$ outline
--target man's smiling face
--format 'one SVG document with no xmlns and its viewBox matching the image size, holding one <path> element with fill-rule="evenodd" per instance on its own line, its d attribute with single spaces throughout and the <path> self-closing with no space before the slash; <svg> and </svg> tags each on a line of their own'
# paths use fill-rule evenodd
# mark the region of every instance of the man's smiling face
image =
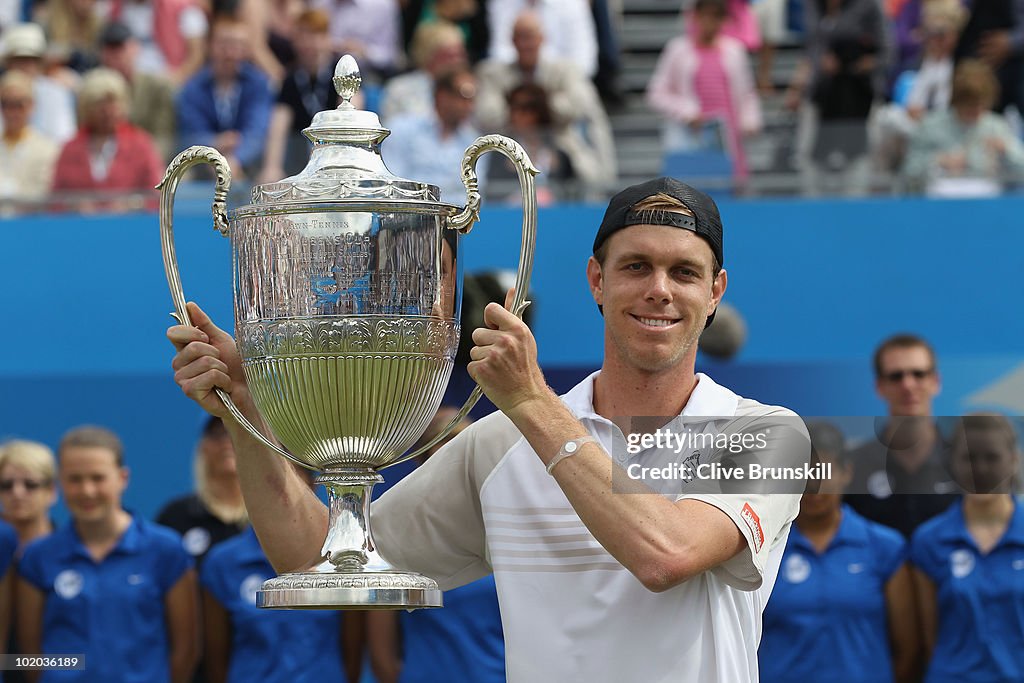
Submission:
<svg viewBox="0 0 1024 683">
<path fill-rule="evenodd" d="M 596 302 L 604 308 L 606 356 L 613 356 L 622 365 L 647 373 L 656 373 L 673 367 L 693 352 L 708 316 L 715 310 L 726 288 L 726 274 L 724 270 L 714 275 L 714 257 L 709 243 L 692 231 L 671 226 L 635 225 L 617 231 L 609 237 L 603 248 L 603 264 L 592 258 L 588 264 L 588 280 Z"/>
</svg>

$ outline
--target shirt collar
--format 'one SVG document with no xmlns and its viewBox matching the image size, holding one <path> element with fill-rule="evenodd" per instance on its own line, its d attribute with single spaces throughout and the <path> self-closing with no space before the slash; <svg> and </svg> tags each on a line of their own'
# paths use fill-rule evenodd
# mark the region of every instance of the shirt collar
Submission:
<svg viewBox="0 0 1024 683">
<path fill-rule="evenodd" d="M 696 373 L 697 383 L 681 413 L 685 417 L 731 417 L 735 415 L 739 399 L 737 395 L 728 389 L 719 385 L 704 373 Z M 592 373 L 564 395 L 563 400 L 566 404 L 579 418 L 604 419 L 595 412 L 593 405 L 593 388 L 596 377 L 600 374 L 599 370 Z"/>
<path fill-rule="evenodd" d="M 843 546 L 867 546 L 870 542 L 866 524 L 848 505 L 844 504 L 841 506 L 842 514 L 838 529 L 826 548 L 826 552 L 836 547 Z M 792 524 L 788 544 L 818 555 L 817 550 L 805 535 L 801 533 L 797 524 Z"/>
<path fill-rule="evenodd" d="M 117 554 L 126 555 L 132 555 L 140 553 L 145 529 L 145 521 L 133 514 L 129 525 L 107 557 Z M 65 524 L 63 528 L 57 531 L 55 535 L 62 535 L 62 541 L 61 546 L 68 549 L 72 556 L 79 556 L 94 561 L 78 533 L 73 520 Z"/>
<path fill-rule="evenodd" d="M 976 544 L 967 529 L 963 511 L 964 498 L 962 497 L 953 503 L 946 514 L 946 523 L 939 526 L 937 535 L 940 539 L 948 541 L 960 541 L 974 546 Z M 993 549 L 1008 545 L 1024 546 L 1024 510 L 1018 500 L 1014 498 L 1014 509 L 1006 531 Z"/>
</svg>

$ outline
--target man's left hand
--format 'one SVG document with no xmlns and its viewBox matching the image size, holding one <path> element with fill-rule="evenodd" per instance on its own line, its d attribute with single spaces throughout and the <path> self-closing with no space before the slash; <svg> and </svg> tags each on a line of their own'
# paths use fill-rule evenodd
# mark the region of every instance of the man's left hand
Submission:
<svg viewBox="0 0 1024 683">
<path fill-rule="evenodd" d="M 484 321 L 487 326 L 473 330 L 472 337 L 475 345 L 470 352 L 471 361 L 467 366 L 467 370 L 472 379 L 477 382 L 496 407 L 511 417 L 513 412 L 536 399 L 546 398 L 552 392 L 547 386 L 538 364 L 536 342 L 528 326 L 510 311 L 516 290 L 510 289 L 507 294 L 504 308 L 492 302 L 484 309 Z"/>
</svg>

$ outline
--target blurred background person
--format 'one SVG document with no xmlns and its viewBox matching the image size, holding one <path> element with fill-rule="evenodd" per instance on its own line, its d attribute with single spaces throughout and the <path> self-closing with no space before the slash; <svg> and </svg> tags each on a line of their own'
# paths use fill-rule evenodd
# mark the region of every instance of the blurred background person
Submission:
<svg viewBox="0 0 1024 683">
<path fill-rule="evenodd" d="M 274 182 L 302 171 L 309 159 L 310 144 L 301 132 L 310 125 L 314 114 L 337 107 L 338 96 L 332 80 L 336 63 L 331 47 L 326 13 L 318 10 L 306 10 L 295 21 L 295 51 L 297 56 L 295 65 L 287 72 L 272 110 L 263 165 L 260 175 L 261 182 Z"/>
<path fill-rule="evenodd" d="M 951 472 L 965 495 L 943 513 L 921 526 L 911 539 L 910 554 L 921 617 L 927 666 L 924 683 L 957 682 L 1024 681 L 1024 629 L 1021 624 L 1024 613 L 1024 513 L 1013 495 L 1019 485 L 1020 458 L 1015 428 L 1007 418 L 994 414 L 972 414 L 959 420 L 952 439 Z"/>
<path fill-rule="evenodd" d="M 499 130 L 510 124 L 509 96 L 515 87 L 525 84 L 537 85 L 544 90 L 551 115 L 551 136 L 571 142 L 571 147 L 581 155 L 574 162 L 574 174 L 585 183 L 588 195 L 596 195 L 614 184 L 617 174 L 617 159 L 611 125 L 597 90 L 577 66 L 568 60 L 547 54 L 543 49 L 546 39 L 541 17 L 536 11 L 526 10 L 518 15 L 512 28 L 512 41 L 515 52 L 512 60 L 489 59 L 478 65 L 479 93 L 476 114 L 479 123 L 484 129 Z"/>
<path fill-rule="evenodd" d="M 84 670 L 29 672 L 30 681 L 159 681 L 186 683 L 192 675 L 198 653 L 198 602 L 195 571 L 177 533 L 124 511 L 121 500 L 129 479 L 119 438 L 107 429 L 81 426 L 68 432 L 62 439 L 58 453 L 60 489 L 72 520 L 50 535 L 33 541 L 24 549 L 18 572 L 18 639 L 25 652 L 58 655 L 81 652 L 88 664 Z"/>
<path fill-rule="evenodd" d="M 439 186 L 442 201 L 462 204 L 467 194 L 461 178 L 461 163 L 466 149 L 479 135 L 473 119 L 474 109 L 478 89 L 477 80 L 472 71 L 465 67 L 447 72 L 438 79 L 434 88 L 434 110 L 424 115 L 409 114 L 397 118 L 390 123 L 392 134 L 384 143 L 384 154 L 391 171 L 400 176 Z M 476 166 L 480 178 L 485 179 L 489 160 L 485 155 Z"/>
<path fill-rule="evenodd" d="M 162 177 L 165 166 L 149 133 L 132 125 L 128 120 L 129 98 L 127 83 L 118 72 L 101 67 L 87 73 L 83 79 L 79 100 L 81 127 L 77 135 L 63 147 L 57 162 L 52 188 L 54 193 L 71 191 L 82 194 L 74 206 L 83 213 L 99 210 L 118 211 L 155 207 L 157 195 L 155 187 Z"/>
<path fill-rule="evenodd" d="M 687 128 L 695 138 L 705 124 L 718 120 L 723 124 L 736 182 L 743 185 L 749 175 L 742 138 L 759 132 L 762 125 L 761 107 L 746 49 L 738 40 L 721 32 L 728 15 L 726 0 L 697 0 L 694 6 L 693 17 L 696 28 L 694 33 L 673 38 L 662 53 L 647 88 L 647 103 L 666 119 L 666 146 L 670 148 L 678 146 L 672 139 L 688 135 Z"/>
<path fill-rule="evenodd" d="M 1003 115 L 990 110 L 998 99 L 999 85 L 992 70 L 980 60 L 963 60 L 954 73 L 949 109 L 932 113 L 921 121 L 911 138 L 903 174 L 910 190 L 922 191 L 935 196 L 992 196 L 1000 194 L 1006 185 L 1024 179 L 1024 146 Z"/>
<path fill-rule="evenodd" d="M 51 51 L 59 54 L 63 63 L 78 73 L 83 73 L 98 66 L 99 61 L 97 49 L 98 40 L 109 6 L 96 0 L 48 0 L 41 7 L 43 11 L 37 12 L 48 37 Z"/>
<path fill-rule="evenodd" d="M 13 528 L 5 522 L 0 522 L 0 642 L 5 644 L 11 642 L 11 634 L 14 612 L 14 584 L 16 580 L 16 573 L 15 569 L 18 544 L 17 536 Z"/>
<path fill-rule="evenodd" d="M 791 528 L 777 581 L 764 611 L 763 633 L 758 651 L 760 678 L 764 683 L 839 681 L 846 683 L 914 682 L 918 643 L 910 570 L 906 564 L 906 542 L 897 531 L 867 520 L 842 503 L 842 492 L 852 478 L 842 434 L 834 425 L 827 423 L 807 424 L 817 462 L 831 464 L 832 477 L 803 495 L 798 515 Z"/>
<path fill-rule="evenodd" d="M 25 201 L 34 202 L 44 199 L 49 193 L 60 148 L 54 141 L 33 128 L 30 123 L 35 106 L 34 91 L 31 78 L 20 71 L 9 71 L 0 78 L 0 119 L 2 123 L 2 143 L 0 147 L 0 203 Z"/>
<path fill-rule="evenodd" d="M 525 10 L 532 8 L 537 14 L 547 40 L 542 47 L 545 58 L 573 63 L 586 78 L 593 78 L 597 72 L 598 54 L 596 30 L 589 0 L 489 0 L 487 8 L 491 42 L 487 57 L 506 63 L 514 61 L 515 57 L 512 35 L 516 18 Z"/>
<path fill-rule="evenodd" d="M 129 119 L 131 123 L 150 134 L 157 146 L 163 162 L 169 162 L 176 149 L 176 124 L 174 102 L 175 92 L 173 83 L 164 75 L 140 71 L 136 67 L 140 46 L 139 42 L 124 23 L 114 20 L 105 25 L 99 35 L 99 59 L 102 66 L 118 72 L 126 81 L 130 94 Z"/>
<path fill-rule="evenodd" d="M 16 529 L 19 547 L 53 532 L 54 526 L 50 516 L 53 505 L 57 502 L 55 461 L 51 450 L 43 444 L 24 440 L 12 440 L 0 446 L 0 503 L 3 520 Z"/>
<path fill-rule="evenodd" d="M 433 88 L 435 80 L 448 70 L 459 67 L 465 67 L 469 64 L 463 32 L 453 23 L 441 19 L 421 22 L 415 30 L 410 47 L 410 58 L 416 68 L 412 71 L 394 77 L 385 84 L 381 98 L 381 119 L 386 124 L 395 117 L 405 114 L 427 115 L 433 108 Z"/>
<path fill-rule="evenodd" d="M 1021 81 L 1024 76 L 1024 5 L 1014 0 L 972 0 L 964 5 L 969 9 L 968 19 L 960 35 L 955 54 L 957 63 L 967 59 L 979 59 L 992 69 L 996 76 L 999 87 L 998 96 L 994 104 L 995 110 L 1003 112 L 1011 105 L 1024 115 L 1024 85 Z"/>
<path fill-rule="evenodd" d="M 853 196 L 863 195 L 870 190 L 867 121 L 873 105 L 887 93 L 890 47 L 886 20 L 878 0 L 805 0 L 804 22 L 806 30 L 806 56 L 793 74 L 786 96 L 786 106 L 799 113 L 797 146 L 805 193 L 812 195 L 834 191 Z"/>
<path fill-rule="evenodd" d="M 505 683 L 504 642 L 493 575 L 455 589 L 444 592 L 444 608 L 439 610 L 391 611 L 373 611 L 368 613 L 369 654 L 372 670 L 379 683 Z M 426 444 L 456 417 L 459 408 L 441 406 L 412 450 Z M 464 417 L 444 439 L 416 459 L 421 465 L 472 422 Z"/>
<path fill-rule="evenodd" d="M 394 74 L 401 65 L 402 57 L 400 42 L 400 17 L 398 0 L 310 0 L 310 7 L 326 12 L 330 19 L 330 31 L 333 51 L 338 54 L 351 54 L 359 63 L 365 86 L 368 87 L 381 81 Z"/>
<path fill-rule="evenodd" d="M 487 13 L 488 5 L 487 0 L 400 0 L 402 12 L 402 44 L 415 65 L 416 60 L 412 56 L 415 33 L 420 26 L 434 22 L 446 22 L 456 25 L 462 34 L 470 62 L 476 64 L 487 56 L 490 40 L 490 31 Z"/>
<path fill-rule="evenodd" d="M 205 423 L 193 458 L 194 492 L 175 499 L 166 504 L 156 517 L 158 523 L 173 529 L 181 535 L 185 549 L 193 557 L 200 568 L 206 555 L 213 546 L 238 534 L 248 526 L 248 517 L 242 496 L 238 477 L 236 457 L 229 435 L 220 418 L 210 417 Z"/>
<path fill-rule="evenodd" d="M 75 96 L 69 88 L 45 75 L 43 59 L 47 49 L 46 39 L 42 27 L 33 23 L 22 23 L 7 27 L 2 34 L 3 69 L 23 73 L 32 80 L 34 101 L 41 105 L 33 109 L 30 125 L 40 133 L 60 145 L 71 139 L 76 133 Z"/>
<path fill-rule="evenodd" d="M 178 128 L 182 148 L 195 144 L 212 146 L 223 154 L 231 167 L 234 180 L 242 180 L 258 170 L 262 157 L 273 101 L 268 78 L 249 59 L 249 38 L 245 24 L 237 18 L 222 15 L 215 18 L 211 27 L 208 64 L 187 82 L 179 93 L 176 105 Z"/>
<path fill-rule="evenodd" d="M 168 76 L 176 86 L 180 86 L 202 66 L 206 51 L 205 41 L 209 28 L 204 5 L 200 0 L 115 0 L 111 16 L 125 23 L 140 43 L 140 48 L 136 68 L 140 71 Z"/>
<path fill-rule="evenodd" d="M 263 551 L 254 530 L 250 528 L 213 548 L 200 569 L 200 580 L 203 591 L 204 659 L 207 683 L 314 683 L 327 678 L 338 683 L 358 682 L 362 659 L 362 613 L 347 611 L 292 610 L 267 610 L 256 607 L 256 593 L 265 581 L 277 575 Z M 313 486 L 310 471 L 302 469 L 302 473 Z"/>
</svg>

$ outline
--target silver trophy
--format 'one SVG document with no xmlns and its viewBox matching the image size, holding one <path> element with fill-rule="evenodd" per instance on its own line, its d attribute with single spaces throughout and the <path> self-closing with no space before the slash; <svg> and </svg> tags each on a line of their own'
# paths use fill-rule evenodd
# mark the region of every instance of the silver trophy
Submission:
<svg viewBox="0 0 1024 683">
<path fill-rule="evenodd" d="M 318 563 L 304 571 L 285 574 L 265 582 L 256 599 L 261 608 L 304 608 L 408 609 L 442 606 L 442 596 L 435 580 L 391 566 L 377 551 L 368 523 L 372 486 L 383 479 L 377 471 L 420 454 L 445 437 L 481 396 L 478 386 L 460 412 L 438 436 L 415 452 L 405 453 L 422 434 L 439 405 L 450 377 L 459 341 L 462 263 L 458 259 L 459 236 L 468 233 L 479 217 L 480 201 L 475 166 L 482 153 L 498 150 L 516 166 L 523 198 L 522 240 L 513 312 L 521 316 L 530 279 L 536 230 L 535 169 L 519 143 L 498 135 L 481 136 L 466 151 L 460 172 L 468 194 L 465 208 L 440 202 L 438 187 L 392 175 L 380 157 L 380 144 L 389 134 L 373 112 L 357 110 L 351 103 L 361 81 L 355 60 L 346 54 L 336 65 L 334 83 L 342 101 L 337 109 L 318 113 L 303 134 L 314 144 L 310 160 L 302 172 L 279 182 L 252 187 L 251 204 L 226 212 L 230 170 L 222 154 L 209 147 L 190 147 L 173 159 L 161 183 L 160 228 L 165 269 L 178 320 L 190 325 L 173 243 L 173 199 L 180 179 L 195 164 L 211 164 L 217 172 L 213 211 L 215 228 L 232 240 L 235 336 L 252 396 L 273 440 L 248 422 L 224 392 L 218 393 L 232 414 L 253 435 L 285 458 L 317 472 L 329 495 L 329 528 Z"/>
</svg>

